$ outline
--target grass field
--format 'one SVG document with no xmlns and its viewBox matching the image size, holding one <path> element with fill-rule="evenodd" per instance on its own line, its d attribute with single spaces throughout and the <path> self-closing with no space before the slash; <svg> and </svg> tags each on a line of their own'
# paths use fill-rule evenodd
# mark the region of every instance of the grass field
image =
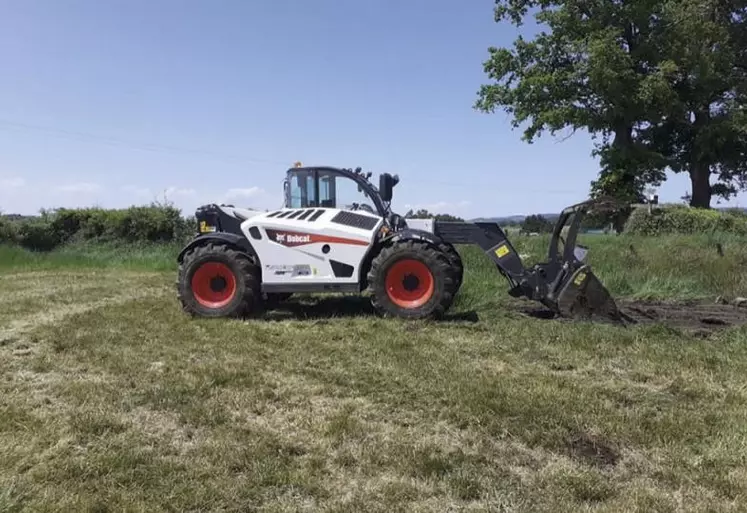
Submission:
<svg viewBox="0 0 747 513">
<path fill-rule="evenodd" d="M 122 248 L 90 246 L 40 255 L 0 246 L 0 511 L 232 511 L 416 512 L 421 511 L 726 512 L 747 510 L 747 328 L 720 329 L 707 337 L 656 324 L 625 328 L 534 319 L 521 314 L 506 296 L 506 285 L 481 254 L 465 249 L 466 280 L 451 316 L 442 322 L 407 322 L 374 318 L 365 300 L 354 298 L 298 299 L 258 320 L 190 320 L 180 313 L 173 288 L 175 248 Z M 727 237 L 643 239 L 597 236 L 586 239 L 597 273 L 617 297 L 645 299 L 705 299 L 747 295 L 746 241 Z M 520 239 L 520 249 L 532 260 L 543 258 L 544 238 Z"/>
</svg>

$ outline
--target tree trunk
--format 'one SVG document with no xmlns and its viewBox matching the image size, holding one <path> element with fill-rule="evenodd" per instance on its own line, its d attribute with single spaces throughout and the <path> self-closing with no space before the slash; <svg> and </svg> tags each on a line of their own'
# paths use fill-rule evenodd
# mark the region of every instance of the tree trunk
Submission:
<svg viewBox="0 0 747 513">
<path fill-rule="evenodd" d="M 631 202 L 638 201 L 639 192 L 636 186 L 636 179 L 635 170 L 628 169 L 627 166 L 620 166 L 619 159 L 627 160 L 631 154 L 633 149 L 633 138 L 632 134 L 633 128 L 631 123 L 623 122 L 617 125 L 615 129 L 615 136 L 612 144 L 617 160 L 616 165 L 619 175 L 619 190 L 616 191 L 619 198 Z"/>
<path fill-rule="evenodd" d="M 628 161 L 633 149 L 633 127 L 631 123 L 622 120 L 615 124 L 614 133 L 614 138 L 609 148 L 601 160 L 603 169 L 602 174 L 613 178 L 608 184 L 610 188 L 602 192 L 624 202 L 633 203 L 639 201 L 639 194 L 635 170 L 629 169 Z M 627 207 L 606 216 L 606 220 L 611 223 L 617 233 L 621 233 L 631 210 Z"/>
<path fill-rule="evenodd" d="M 699 163 L 692 163 L 689 173 L 691 180 L 692 191 L 690 205 L 697 208 L 710 208 L 710 204 L 712 193 L 710 182 L 710 169 L 707 164 Z"/>
<path fill-rule="evenodd" d="M 710 113 L 707 105 L 695 112 L 695 118 L 693 123 L 694 135 L 691 142 L 690 155 L 690 167 L 689 172 L 691 180 L 692 192 L 691 197 L 690 206 L 698 208 L 710 208 L 710 204 L 712 193 L 710 182 L 710 162 L 703 160 L 701 155 L 705 152 L 700 151 L 701 146 L 708 142 L 700 137 L 702 133 L 710 123 Z"/>
</svg>

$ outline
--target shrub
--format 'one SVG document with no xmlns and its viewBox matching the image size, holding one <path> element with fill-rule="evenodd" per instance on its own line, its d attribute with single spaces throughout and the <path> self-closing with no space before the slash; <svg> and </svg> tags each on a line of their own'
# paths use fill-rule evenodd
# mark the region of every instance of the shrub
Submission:
<svg viewBox="0 0 747 513">
<path fill-rule="evenodd" d="M 52 228 L 57 235 L 61 242 L 65 242 L 71 239 L 78 234 L 89 218 L 89 213 L 87 209 L 60 209 L 55 212 L 48 215 Z"/>
<path fill-rule="evenodd" d="M 42 212 L 42 216 L 16 221 L 0 218 L 0 241 L 17 243 L 30 249 L 49 250 L 60 244 L 75 241 L 96 241 L 133 244 L 138 243 L 166 243 L 184 240 L 195 232 L 196 223 L 193 217 L 186 219 L 182 217 L 179 210 L 170 206 L 150 205 L 152 206 L 135 206 L 124 209 L 85 208 L 81 209 L 60 209 L 49 212 Z"/>
<path fill-rule="evenodd" d="M 649 213 L 648 208 L 644 207 L 635 209 L 630 216 L 625 226 L 625 231 L 632 234 L 649 235 L 682 234 L 697 234 L 723 232 L 747 236 L 747 215 L 737 210 L 698 209 L 682 205 L 659 206 Z"/>
<path fill-rule="evenodd" d="M 17 243 L 17 230 L 16 223 L 13 222 L 4 217 L 0 217 L 0 243 Z"/>
<path fill-rule="evenodd" d="M 36 251 L 50 251 L 60 244 L 61 240 L 49 220 L 42 218 L 37 218 L 33 219 L 25 220 L 16 223 L 15 238 L 15 242 L 25 248 Z"/>
<path fill-rule="evenodd" d="M 180 241 L 185 241 L 193 236 L 198 230 L 198 224 L 195 216 L 192 215 L 184 219 L 183 225 L 180 228 L 180 230 L 177 234 L 176 240 L 182 242 Z"/>
<path fill-rule="evenodd" d="M 168 206 L 134 206 L 126 209 L 102 209 L 96 208 L 71 210 L 67 209 L 57 211 L 52 222 L 57 232 L 64 241 L 73 238 L 81 240 L 100 240 L 131 243 L 140 242 L 170 242 L 182 238 L 186 231 L 187 220 L 182 218 L 178 209 Z"/>
<path fill-rule="evenodd" d="M 184 221 L 177 209 L 170 207 L 132 207 L 122 213 L 118 220 L 118 230 L 116 234 L 117 238 L 131 242 L 137 241 L 160 242 L 169 242 L 175 240 L 181 232 Z"/>
</svg>

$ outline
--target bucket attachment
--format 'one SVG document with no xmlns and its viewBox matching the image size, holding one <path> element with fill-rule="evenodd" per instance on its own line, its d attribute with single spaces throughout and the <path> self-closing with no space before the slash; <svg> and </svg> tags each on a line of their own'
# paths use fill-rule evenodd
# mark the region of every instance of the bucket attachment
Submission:
<svg viewBox="0 0 747 513">
<path fill-rule="evenodd" d="M 631 320 L 621 312 L 608 291 L 585 262 L 588 250 L 576 243 L 583 216 L 589 211 L 613 209 L 615 202 L 606 198 L 599 200 L 590 200 L 568 207 L 561 212 L 551 235 L 547 261 L 527 267 L 503 230 L 495 222 L 435 222 L 435 233 L 445 241 L 454 244 L 477 244 L 495 264 L 498 270 L 509 282 L 509 294 L 514 297 L 523 297 L 540 302 L 562 317 L 627 324 Z"/>
<path fill-rule="evenodd" d="M 583 265 L 574 272 L 562 287 L 557 297 L 558 312 L 564 317 L 586 320 L 607 320 L 615 322 L 623 322 L 624 320 L 613 298 L 588 265 Z"/>
</svg>

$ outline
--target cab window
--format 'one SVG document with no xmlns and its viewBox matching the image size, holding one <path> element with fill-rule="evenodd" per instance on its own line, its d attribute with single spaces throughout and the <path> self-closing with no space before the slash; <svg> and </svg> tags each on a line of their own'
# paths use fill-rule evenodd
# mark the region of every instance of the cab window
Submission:
<svg viewBox="0 0 747 513">
<path fill-rule="evenodd" d="M 316 202 L 313 171 L 300 171 L 292 174 L 290 178 L 289 191 L 289 204 L 291 208 L 303 208 L 316 206 Z"/>
<path fill-rule="evenodd" d="M 334 175 L 328 174 L 320 174 L 319 179 L 319 192 L 320 200 L 319 207 L 335 208 L 336 204 L 336 180 Z"/>
<path fill-rule="evenodd" d="M 375 204 L 370 197 L 356 182 L 349 178 L 336 174 L 319 171 L 319 192 L 320 206 L 345 209 L 353 209 L 357 204 L 357 208 L 375 213 Z"/>
</svg>

